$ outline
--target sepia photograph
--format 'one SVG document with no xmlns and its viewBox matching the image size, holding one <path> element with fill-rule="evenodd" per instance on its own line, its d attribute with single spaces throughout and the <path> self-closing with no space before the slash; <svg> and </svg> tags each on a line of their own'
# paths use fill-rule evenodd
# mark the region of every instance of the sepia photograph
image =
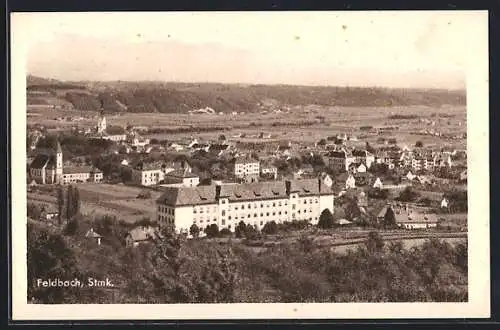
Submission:
<svg viewBox="0 0 500 330">
<path fill-rule="evenodd" d="M 29 318 L 164 318 L 168 319 L 418 317 L 489 317 L 488 15 L 479 11 L 325 12 L 297 12 L 17 13 L 11 15 L 12 99 L 12 271 L 14 314 Z"/>
</svg>

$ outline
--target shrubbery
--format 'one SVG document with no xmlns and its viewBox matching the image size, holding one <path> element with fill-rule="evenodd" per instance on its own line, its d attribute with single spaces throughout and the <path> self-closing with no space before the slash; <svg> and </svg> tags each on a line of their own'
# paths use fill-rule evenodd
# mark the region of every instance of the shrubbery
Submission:
<svg viewBox="0 0 500 330">
<path fill-rule="evenodd" d="M 416 302 L 467 301 L 467 244 L 460 243 L 456 246 L 434 239 L 407 250 L 401 243 L 385 243 L 377 233 L 370 233 L 365 243 L 344 253 L 318 247 L 314 244 L 313 237 L 302 234 L 294 245 L 284 241 L 256 252 L 250 247 L 237 243 L 228 242 L 223 244 L 209 240 L 185 240 L 174 235 L 168 235 L 151 243 L 128 248 L 123 247 L 123 236 L 131 227 L 113 217 L 101 217 L 88 223 L 88 219 L 79 225 L 86 227 L 91 226 L 104 237 L 100 247 L 81 236 L 64 237 L 56 230 L 50 231 L 34 224 L 28 223 L 28 301 L 40 303 L 194 303 L 314 302 Z M 45 288 L 37 286 L 37 278 L 85 278 L 89 276 L 97 278 L 108 277 L 118 286 L 114 296 L 106 290 L 91 289 Z"/>
</svg>

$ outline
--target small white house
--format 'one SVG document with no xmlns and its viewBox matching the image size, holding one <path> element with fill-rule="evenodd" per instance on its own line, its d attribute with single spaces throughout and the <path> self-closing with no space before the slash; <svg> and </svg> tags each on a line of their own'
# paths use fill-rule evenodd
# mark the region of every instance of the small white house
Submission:
<svg viewBox="0 0 500 330">
<path fill-rule="evenodd" d="M 85 234 L 85 237 L 96 241 L 97 243 L 97 245 L 99 245 L 101 244 L 101 240 L 102 236 L 94 231 L 93 228 L 89 228 L 91 229 Z"/>
<path fill-rule="evenodd" d="M 441 202 L 441 208 L 448 208 L 449 204 L 449 201 L 445 198 L 443 198 Z"/>
<path fill-rule="evenodd" d="M 359 173 L 366 173 L 367 169 L 365 165 L 363 164 L 359 165 L 356 169 L 356 172 Z"/>
<path fill-rule="evenodd" d="M 415 175 L 410 171 L 409 171 L 406 176 L 406 177 L 409 181 L 413 181 L 416 176 L 417 175 Z"/>
<path fill-rule="evenodd" d="M 349 175 L 347 179 L 346 178 L 346 183 L 345 185 L 346 189 L 354 188 L 356 187 L 355 183 L 355 179 L 353 175 Z"/>
<path fill-rule="evenodd" d="M 379 177 L 377 177 L 373 185 L 373 189 L 374 188 L 382 189 L 383 188 L 383 184 Z"/>
<path fill-rule="evenodd" d="M 325 174 L 323 178 L 323 182 L 326 186 L 331 188 L 333 184 L 333 181 L 331 177 L 327 174 Z"/>
</svg>

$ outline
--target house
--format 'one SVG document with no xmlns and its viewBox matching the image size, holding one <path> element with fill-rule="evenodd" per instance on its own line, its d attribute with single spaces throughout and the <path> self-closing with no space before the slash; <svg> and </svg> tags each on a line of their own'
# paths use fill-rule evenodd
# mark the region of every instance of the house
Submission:
<svg viewBox="0 0 500 330">
<path fill-rule="evenodd" d="M 308 164 L 305 164 L 301 166 L 299 170 L 301 171 L 301 176 L 310 176 L 314 175 L 314 167 L 312 165 Z"/>
<path fill-rule="evenodd" d="M 361 191 L 358 196 L 357 200 L 357 204 L 360 210 L 364 213 L 366 213 L 366 209 L 368 206 L 368 199 L 364 191 Z"/>
<path fill-rule="evenodd" d="M 62 184 L 77 183 L 91 182 L 94 183 L 101 183 L 103 180 L 103 172 L 100 170 L 92 166 L 75 166 L 69 167 L 64 167 L 63 172 Z"/>
<path fill-rule="evenodd" d="M 441 208 L 448 208 L 449 203 L 448 199 L 444 198 L 443 198 L 440 205 L 441 205 Z"/>
<path fill-rule="evenodd" d="M 260 173 L 260 164 L 259 160 L 257 160 L 251 157 L 240 157 L 235 160 L 234 165 L 234 173 L 235 177 L 242 179 L 242 178 L 247 177 L 258 177 Z"/>
<path fill-rule="evenodd" d="M 410 170 L 405 177 L 407 180 L 412 181 L 415 179 L 416 175 L 414 175 Z"/>
<path fill-rule="evenodd" d="M 277 167 L 273 165 L 262 165 L 260 171 L 261 176 L 267 177 L 271 177 L 276 180 L 277 179 L 278 171 Z"/>
<path fill-rule="evenodd" d="M 360 150 L 356 149 L 352 151 L 352 156 L 355 157 L 355 162 L 363 164 L 369 169 L 375 161 L 375 156 L 371 153 L 365 150 Z"/>
<path fill-rule="evenodd" d="M 407 204 L 404 208 L 396 208 L 394 211 L 395 215 L 396 223 L 400 228 L 409 229 L 423 229 L 436 228 L 438 221 L 437 215 L 432 213 L 423 213 L 416 210 L 410 209 Z"/>
<path fill-rule="evenodd" d="M 46 220 L 51 220 L 58 217 L 59 216 L 59 212 L 58 211 L 54 205 L 50 204 L 50 205 L 43 206 L 41 212 L 41 217 Z"/>
<path fill-rule="evenodd" d="M 174 171 L 174 165 L 165 163 L 160 161 L 146 163 L 141 161 L 131 167 L 131 180 L 136 184 L 145 186 L 149 186 L 158 184 L 164 181 L 165 175 L 173 171 Z"/>
<path fill-rule="evenodd" d="M 164 176 L 163 183 L 166 184 L 174 184 L 181 185 L 187 187 L 195 187 L 199 185 L 200 181 L 199 176 L 191 172 L 190 172 L 188 168 L 184 170 L 177 170 L 166 172 Z"/>
<path fill-rule="evenodd" d="M 321 179 L 325 185 L 326 186 L 331 188 L 332 187 L 334 182 L 333 181 L 331 177 L 327 174 L 326 173 L 322 173 L 320 176 Z"/>
<path fill-rule="evenodd" d="M 377 213 L 377 219 L 378 223 L 383 223 L 385 221 L 385 217 L 389 208 L 391 208 L 390 204 L 386 205 Z"/>
<path fill-rule="evenodd" d="M 427 176 L 421 175 L 420 175 L 416 177 L 416 180 L 421 184 L 431 184 L 432 182 L 431 178 Z"/>
<path fill-rule="evenodd" d="M 373 185 L 373 188 L 383 189 L 383 184 L 380 178 L 378 177 L 377 177 Z"/>
<path fill-rule="evenodd" d="M 125 240 L 126 246 L 132 247 L 136 247 L 140 244 L 151 242 L 161 237 L 160 233 L 158 232 L 157 228 L 150 226 L 138 226 L 128 232 L 125 236 Z"/>
<path fill-rule="evenodd" d="M 143 148 L 150 143 L 150 139 L 144 138 L 134 131 L 131 131 L 126 137 L 126 143 L 127 143 L 131 146 L 136 147 Z"/>
<path fill-rule="evenodd" d="M 352 174 L 349 174 L 345 182 L 345 188 L 348 189 L 352 189 L 356 187 L 355 183 L 357 182 Z"/>
<path fill-rule="evenodd" d="M 101 240 L 102 236 L 93 230 L 93 228 L 90 228 L 85 235 L 86 238 L 96 241 L 97 245 L 99 245 L 101 244 Z"/>
<path fill-rule="evenodd" d="M 372 181 L 373 176 L 371 173 L 367 172 L 359 172 L 361 173 L 357 173 L 353 174 L 355 180 L 358 186 L 363 186 L 370 185 Z"/>
<path fill-rule="evenodd" d="M 363 163 L 357 162 L 356 163 L 352 163 L 349 167 L 349 171 L 352 173 L 366 173 L 367 169 L 365 165 Z"/>
<path fill-rule="evenodd" d="M 352 156 L 349 152 L 345 150 L 339 151 L 330 151 L 324 156 L 324 160 L 325 164 L 334 168 L 341 171 L 349 171 L 349 168 L 352 163 L 356 162 L 356 157 Z"/>
</svg>

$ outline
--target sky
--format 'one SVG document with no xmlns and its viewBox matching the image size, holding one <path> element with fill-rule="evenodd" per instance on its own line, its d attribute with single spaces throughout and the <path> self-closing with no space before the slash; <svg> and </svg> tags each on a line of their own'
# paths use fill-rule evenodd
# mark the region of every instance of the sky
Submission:
<svg viewBox="0 0 500 330">
<path fill-rule="evenodd" d="M 487 16 L 484 12 L 434 11 L 422 12 L 222 12 L 132 13 L 24 13 L 12 18 L 12 39 L 23 43 L 27 50 L 26 72 L 33 75 L 64 80 L 152 80 L 167 81 L 313 85 L 445 88 L 452 89 L 465 88 L 465 69 L 474 51 L 470 39 L 487 31 Z"/>
</svg>

